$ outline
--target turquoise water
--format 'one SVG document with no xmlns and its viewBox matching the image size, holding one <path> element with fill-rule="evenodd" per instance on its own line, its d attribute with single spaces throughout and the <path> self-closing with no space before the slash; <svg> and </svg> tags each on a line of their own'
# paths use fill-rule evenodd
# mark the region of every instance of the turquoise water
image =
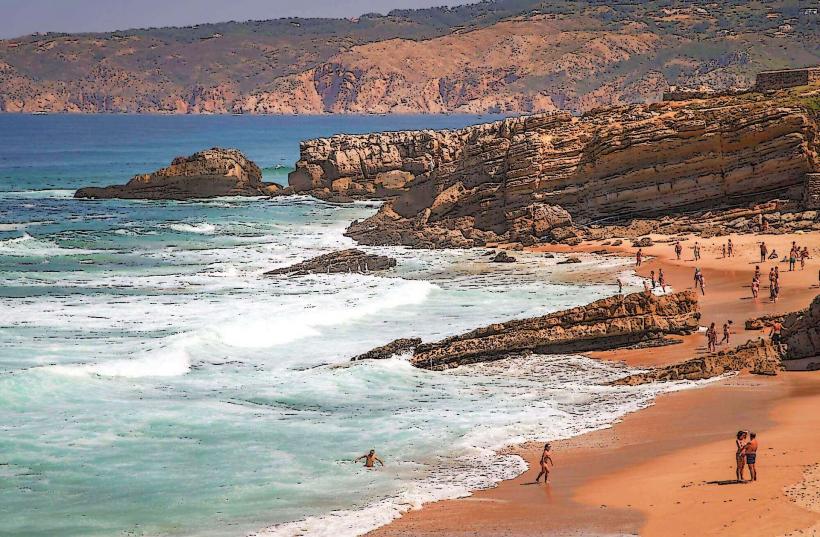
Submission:
<svg viewBox="0 0 820 537">
<path fill-rule="evenodd" d="M 624 372 L 621 367 L 576 357 L 531 357 L 437 373 L 415 370 L 402 358 L 349 365 L 349 357 L 399 337 L 419 336 L 428 341 L 503 319 L 533 315 L 578 304 L 613 293 L 612 272 L 628 270 L 616 261 L 590 258 L 580 265 L 558 266 L 551 260 L 521 254 L 522 263 L 500 267 L 487 262 L 483 251 L 413 251 L 400 248 L 369 248 L 398 258 L 398 268 L 382 275 L 318 275 L 293 278 L 264 278 L 262 272 L 354 243 L 341 234 L 351 220 L 373 214 L 375 204 L 329 205 L 306 197 L 274 200 L 228 198 L 188 202 L 76 201 L 70 195 L 78 186 L 119 182 L 167 163 L 172 157 L 215 145 L 238 147 L 264 168 L 266 180 L 282 180 L 297 157 L 299 139 L 345 132 L 459 126 L 480 121 L 478 117 L 242 117 L 0 116 L 0 534 L 26 536 L 199 535 L 358 535 L 427 500 L 461 495 L 522 471 L 522 461 L 493 451 L 515 440 L 561 438 L 605 425 L 650 401 L 659 388 L 611 388 L 602 384 Z M 368 472 L 350 461 L 375 446 L 388 466 Z"/>
</svg>

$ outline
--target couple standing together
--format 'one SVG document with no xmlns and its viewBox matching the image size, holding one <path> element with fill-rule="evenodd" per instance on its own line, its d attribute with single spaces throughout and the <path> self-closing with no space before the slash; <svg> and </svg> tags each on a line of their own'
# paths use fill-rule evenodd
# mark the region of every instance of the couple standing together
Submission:
<svg viewBox="0 0 820 537">
<path fill-rule="evenodd" d="M 757 481 L 756 462 L 756 455 L 758 448 L 758 442 L 756 439 L 756 432 L 738 431 L 736 439 L 736 444 L 737 448 L 736 455 L 736 460 L 737 464 L 736 475 L 738 482 L 744 482 L 743 476 L 744 466 L 748 466 L 750 474 L 750 481 Z"/>
</svg>

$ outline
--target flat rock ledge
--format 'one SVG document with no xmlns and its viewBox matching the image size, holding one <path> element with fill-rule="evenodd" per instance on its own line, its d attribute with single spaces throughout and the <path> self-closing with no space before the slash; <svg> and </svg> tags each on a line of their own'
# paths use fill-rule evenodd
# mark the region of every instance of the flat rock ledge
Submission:
<svg viewBox="0 0 820 537">
<path fill-rule="evenodd" d="M 780 353 L 769 340 L 759 339 L 750 341 L 733 349 L 710 354 L 680 363 L 653 369 L 619 379 L 610 384 L 615 385 L 637 385 L 665 381 L 690 380 L 699 380 L 711 378 L 732 372 L 747 370 L 755 374 L 768 375 L 776 375 L 782 367 Z"/>
<path fill-rule="evenodd" d="M 352 358 L 351 361 L 372 360 L 387 359 L 395 355 L 414 350 L 423 341 L 419 338 L 399 338 L 383 346 L 375 348 L 370 351 Z"/>
<path fill-rule="evenodd" d="M 176 157 L 169 166 L 148 174 L 135 175 L 127 184 L 102 187 L 84 187 L 75 192 L 74 198 L 105 199 L 119 198 L 124 199 L 179 200 L 233 196 L 261 196 L 278 195 L 282 193 L 281 185 L 262 182 L 262 173 L 259 167 L 236 149 L 225 149 L 216 147 L 185 157 Z"/>
<path fill-rule="evenodd" d="M 688 290 L 661 296 L 638 293 L 608 297 L 582 306 L 540 317 L 495 324 L 437 342 L 417 346 L 411 361 L 414 366 L 431 370 L 443 370 L 467 364 L 497 360 L 511 356 L 534 353 L 551 354 L 567 354 L 624 347 L 658 339 L 670 334 L 688 334 L 698 329 L 699 310 L 696 295 Z"/>
<path fill-rule="evenodd" d="M 322 255 L 297 264 L 265 272 L 264 276 L 289 275 L 297 276 L 318 273 L 356 273 L 363 274 L 373 271 L 381 271 L 395 267 L 397 263 L 395 259 L 385 256 L 370 254 L 357 249 L 347 249 Z"/>
</svg>

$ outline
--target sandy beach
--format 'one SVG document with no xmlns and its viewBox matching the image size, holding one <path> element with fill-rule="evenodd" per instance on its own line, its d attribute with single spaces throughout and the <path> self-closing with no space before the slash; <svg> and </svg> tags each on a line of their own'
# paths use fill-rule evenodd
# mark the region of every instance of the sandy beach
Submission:
<svg viewBox="0 0 820 537">
<path fill-rule="evenodd" d="M 427 505 L 370 534 L 378 536 L 415 535 L 724 535 L 741 533 L 755 536 L 817 535 L 820 530 L 820 481 L 816 446 L 820 438 L 820 375 L 816 372 L 785 372 L 776 377 L 761 377 L 743 373 L 696 388 L 662 395 L 653 406 L 630 415 L 611 428 L 553 443 L 555 466 L 551 485 L 533 485 L 541 446 L 531 444 L 512 448 L 526 460 L 530 469 L 517 478 L 466 498 Z M 643 277 L 662 268 L 669 285 L 676 289 L 692 288 L 694 266 L 702 268 L 706 278 L 706 295 L 701 297 L 702 325 L 733 320 L 730 347 L 767 334 L 761 331 L 744 331 L 744 320 L 767 314 L 788 312 L 806 307 L 818 293 L 820 235 L 797 234 L 793 235 L 732 236 L 736 257 L 723 259 L 720 247 L 728 238 L 700 239 L 702 258 L 695 264 L 692 251 L 695 239 L 683 240 L 684 254 L 676 261 L 672 244 L 664 237 L 653 237 L 655 245 L 642 250 L 650 258 L 636 272 Z M 751 299 L 750 281 L 759 257 L 759 240 L 782 255 L 788 252 L 792 241 L 808 246 L 811 256 L 804 270 L 788 271 L 788 264 L 777 262 L 781 272 L 781 294 L 777 304 L 768 300 L 768 272 L 774 260 L 760 265 L 763 274 L 760 299 Z M 589 353 L 592 357 L 645 367 L 682 361 L 707 351 L 703 334 L 681 337 L 683 343 L 659 348 Z M 758 463 L 759 482 L 736 485 L 734 478 L 734 434 L 739 428 L 757 431 L 761 447 Z M 635 255 L 636 249 L 626 245 L 612 248 L 595 241 L 576 247 L 557 246 L 539 247 L 537 251 L 582 252 L 606 250 L 616 255 Z"/>
</svg>

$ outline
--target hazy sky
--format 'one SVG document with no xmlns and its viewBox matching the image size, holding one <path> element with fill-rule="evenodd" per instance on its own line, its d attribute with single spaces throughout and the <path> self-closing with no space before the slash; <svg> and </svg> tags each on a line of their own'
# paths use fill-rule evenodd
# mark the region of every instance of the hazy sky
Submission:
<svg viewBox="0 0 820 537">
<path fill-rule="evenodd" d="M 472 0 L 0 0 L 0 38 L 19 36 L 36 32 L 57 31 L 61 32 L 108 31 L 142 27 L 173 26 L 232 20 L 267 19 L 294 16 L 318 17 L 339 17 L 354 16 L 369 12 L 385 13 L 391 9 L 464 4 Z"/>
</svg>

